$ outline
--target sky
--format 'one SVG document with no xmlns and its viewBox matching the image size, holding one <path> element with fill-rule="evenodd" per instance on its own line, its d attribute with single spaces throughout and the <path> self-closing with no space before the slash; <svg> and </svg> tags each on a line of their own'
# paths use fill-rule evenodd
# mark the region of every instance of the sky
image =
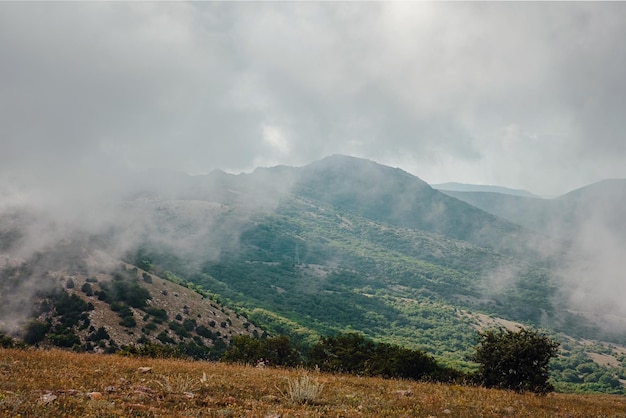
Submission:
<svg viewBox="0 0 626 418">
<path fill-rule="evenodd" d="M 626 178 L 626 76 L 626 3 L 460 2 L 311 3 L 239 2 L 233 3 L 139 2 L 1 2 L 0 7 L 0 196 L 19 197 L 21 189 L 54 189 L 90 195 L 90 180 L 113 179 L 124 170 L 169 169 L 198 175 L 219 168 L 231 172 L 252 171 L 256 166 L 303 165 L 335 153 L 362 157 L 403 169 L 430 183 L 457 182 L 500 185 L 552 196 L 607 178 Z"/>
</svg>

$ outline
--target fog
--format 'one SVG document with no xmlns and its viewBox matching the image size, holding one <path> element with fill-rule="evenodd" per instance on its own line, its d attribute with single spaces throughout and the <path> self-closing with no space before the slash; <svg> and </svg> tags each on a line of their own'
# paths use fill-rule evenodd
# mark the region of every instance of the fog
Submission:
<svg viewBox="0 0 626 418">
<path fill-rule="evenodd" d="M 275 165 L 302 166 L 334 153 L 359 156 L 402 169 L 430 183 L 453 182 L 500 185 L 554 197 L 606 178 L 626 178 L 625 102 L 623 69 L 626 63 L 626 4 L 618 3 L 103 3 L 0 3 L 0 231 L 5 251 L 12 230 L 21 234 L 10 243 L 12 257 L 20 261 L 63 243 L 109 234 L 105 250 L 117 258 L 144 241 L 167 243 L 173 251 L 191 254 L 200 247 L 217 258 L 223 245 L 237 238 L 237 230 L 256 209 L 271 210 L 293 183 L 288 173 L 269 178 L 270 187 L 251 184 L 224 194 L 211 185 L 220 175 L 206 175 L 216 169 L 235 174 Z M 545 231 L 567 229 L 567 263 L 559 269 L 572 310 L 626 315 L 624 304 L 619 299 L 623 285 L 624 229 L 616 228 L 612 211 L 620 207 L 597 197 L 596 205 L 609 211 L 582 211 L 573 230 L 561 222 L 547 225 Z M 241 213 L 227 241 L 220 236 L 225 227 L 220 216 L 238 196 Z M 193 219 L 181 225 L 165 223 L 166 216 Z M 537 241 L 536 246 L 550 257 L 554 247 Z"/>
</svg>

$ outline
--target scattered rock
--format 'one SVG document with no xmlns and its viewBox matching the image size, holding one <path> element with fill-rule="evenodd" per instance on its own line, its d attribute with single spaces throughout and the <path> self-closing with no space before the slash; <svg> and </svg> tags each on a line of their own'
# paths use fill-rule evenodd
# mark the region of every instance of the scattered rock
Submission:
<svg viewBox="0 0 626 418">
<path fill-rule="evenodd" d="M 41 396 L 40 400 L 42 403 L 47 404 L 52 402 L 56 400 L 57 398 L 57 396 L 52 393 L 45 393 Z"/>
<path fill-rule="evenodd" d="M 281 418 L 281 414 L 273 412 L 271 412 L 267 414 L 266 413 L 265 418 Z"/>
<path fill-rule="evenodd" d="M 442 413 L 447 415 L 450 414 L 451 414 L 451 410 L 447 409 L 444 409 L 442 412 Z"/>
<path fill-rule="evenodd" d="M 410 389 L 406 389 L 408 390 L 398 390 L 394 392 L 396 395 L 400 396 L 409 397 L 413 396 L 414 392 Z"/>
<path fill-rule="evenodd" d="M 150 394 L 154 394 L 155 392 L 154 390 L 148 387 L 144 386 L 139 386 L 135 387 L 135 392 L 138 393 Z"/>
<path fill-rule="evenodd" d="M 102 399 L 103 397 L 102 393 L 98 392 L 90 392 L 86 394 L 89 399 L 98 400 Z"/>
<path fill-rule="evenodd" d="M 192 399 L 196 396 L 191 392 L 183 392 L 182 394 L 185 398 L 190 399 Z"/>
<path fill-rule="evenodd" d="M 151 373 L 152 371 L 152 367 L 139 367 L 138 370 L 141 373 Z"/>
<path fill-rule="evenodd" d="M 104 389 L 104 391 L 108 393 L 112 393 L 117 392 L 117 388 L 114 386 L 106 386 Z"/>
</svg>

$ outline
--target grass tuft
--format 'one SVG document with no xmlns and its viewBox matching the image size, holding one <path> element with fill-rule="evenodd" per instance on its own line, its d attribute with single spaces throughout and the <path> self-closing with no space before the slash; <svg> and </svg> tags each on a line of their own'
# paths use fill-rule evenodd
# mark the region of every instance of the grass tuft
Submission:
<svg viewBox="0 0 626 418">
<path fill-rule="evenodd" d="M 163 392 L 173 394 L 179 394 L 193 392 L 198 390 L 203 379 L 197 380 L 187 375 L 179 374 L 175 374 L 171 375 L 162 376 L 160 380 L 153 380 L 154 383 L 158 385 Z"/>
<path fill-rule="evenodd" d="M 288 378 L 288 382 L 287 395 L 290 400 L 299 403 L 316 403 L 324 387 L 324 384 L 319 383 L 317 379 L 313 379 L 308 375 L 306 374 L 302 376 L 294 378 Z"/>
<path fill-rule="evenodd" d="M 427 417 L 493 418 L 507 416 L 522 418 L 607 417 L 626 418 L 626 397 L 613 395 L 569 394 L 552 393 L 545 396 L 474 387 L 355 376 L 289 369 L 257 368 L 239 365 L 166 359 L 141 359 L 112 355 L 85 354 L 53 350 L 20 350 L 0 348 L 0 357 L 5 365 L 0 376 L 0 417 L 34 417 L 43 418 L 102 416 L 111 417 L 156 417 L 179 418 L 195 416 L 218 417 L 222 416 L 251 417 L 297 416 L 307 418 L 338 416 L 349 418 L 392 418 L 404 416 Z M 137 372 L 138 367 L 152 366 L 153 377 Z M 53 402 L 41 402 L 44 394 L 57 396 Z M 282 396 L 277 396 L 276 382 L 281 382 Z M 87 393 L 100 393 L 101 399 L 90 398 Z"/>
</svg>

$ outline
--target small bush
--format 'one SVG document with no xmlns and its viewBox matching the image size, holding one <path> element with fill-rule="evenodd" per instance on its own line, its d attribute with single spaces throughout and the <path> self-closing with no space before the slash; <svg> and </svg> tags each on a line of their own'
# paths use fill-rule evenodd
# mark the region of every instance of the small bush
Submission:
<svg viewBox="0 0 626 418">
<path fill-rule="evenodd" d="M 162 345 L 149 342 L 147 342 L 141 345 L 134 345 L 124 346 L 120 352 L 121 355 L 135 357 L 167 358 L 178 358 L 182 357 L 180 351 L 175 347 Z"/>
<path fill-rule="evenodd" d="M 127 316 L 123 317 L 119 324 L 123 326 L 128 328 L 132 328 L 136 327 L 137 323 L 134 317 L 132 316 Z"/>
<path fill-rule="evenodd" d="M 81 289 L 82 292 L 86 294 L 84 295 L 91 296 L 93 295 L 93 291 L 91 286 L 90 283 L 85 282 L 82 286 Z"/>
</svg>

